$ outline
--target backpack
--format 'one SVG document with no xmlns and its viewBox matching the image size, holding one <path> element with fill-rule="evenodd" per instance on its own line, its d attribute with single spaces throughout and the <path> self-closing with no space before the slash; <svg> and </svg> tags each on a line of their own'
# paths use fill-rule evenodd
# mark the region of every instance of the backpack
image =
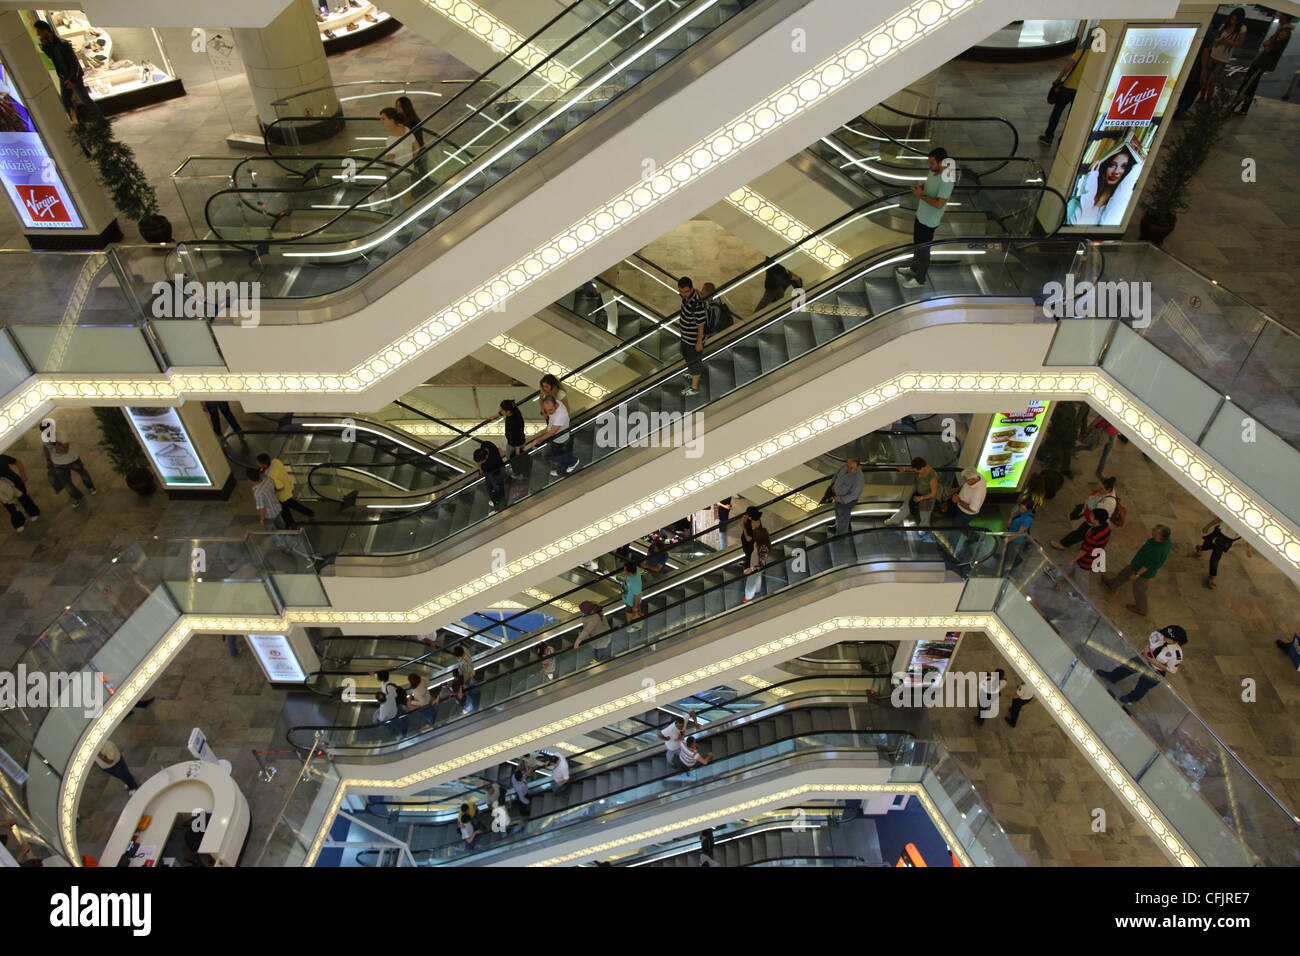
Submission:
<svg viewBox="0 0 1300 956">
<path fill-rule="evenodd" d="M 399 710 L 406 706 L 409 695 L 406 689 L 396 683 L 390 682 L 384 686 L 394 688 L 394 694 Z"/>
<path fill-rule="evenodd" d="M 730 327 L 733 323 L 733 316 L 725 302 L 715 298 L 708 303 L 705 325 L 706 335 L 713 335 Z"/>
</svg>

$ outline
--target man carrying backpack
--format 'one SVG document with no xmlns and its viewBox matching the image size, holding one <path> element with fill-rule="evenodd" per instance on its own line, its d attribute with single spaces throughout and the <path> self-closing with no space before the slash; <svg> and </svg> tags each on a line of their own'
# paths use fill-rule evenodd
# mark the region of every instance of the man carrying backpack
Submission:
<svg viewBox="0 0 1300 956">
<path fill-rule="evenodd" d="M 727 329 L 733 324 L 734 318 L 727 304 L 719 297 L 715 297 L 716 289 L 714 283 L 704 283 L 700 289 L 700 295 L 705 301 L 707 311 L 705 325 L 706 336 L 713 336 L 719 334 Z"/>
</svg>

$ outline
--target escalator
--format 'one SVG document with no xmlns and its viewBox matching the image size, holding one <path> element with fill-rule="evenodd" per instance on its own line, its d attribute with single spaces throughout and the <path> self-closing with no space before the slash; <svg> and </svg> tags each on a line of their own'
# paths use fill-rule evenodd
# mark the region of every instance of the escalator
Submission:
<svg viewBox="0 0 1300 956">
<path fill-rule="evenodd" d="M 571 781 L 567 791 L 557 795 L 546 781 L 530 786 L 528 814 L 523 830 L 487 834 L 477 839 L 472 853 L 460 836 L 454 813 L 402 829 L 415 859 L 419 865 L 490 864 L 505 862 L 514 852 L 539 842 L 551 843 L 573 838 L 577 830 L 589 831 L 671 801 L 688 801 L 695 790 L 715 791 L 732 779 L 739 780 L 832 751 L 844 758 L 887 767 L 903 741 L 927 734 L 925 713 L 882 708 L 861 695 L 850 678 L 843 687 L 814 687 L 811 679 L 785 687 L 789 696 L 768 707 L 702 727 L 696 736 L 702 758 L 712 753 L 711 761 L 688 772 L 666 766 L 663 743 L 656 739 L 633 751 L 589 760 L 585 752 L 570 757 Z M 389 817 L 395 831 L 410 818 L 398 809 Z"/>
<path fill-rule="evenodd" d="M 702 363 L 706 370 L 699 396 L 686 396 L 680 391 L 683 372 L 671 319 L 575 370 L 583 373 L 631 346 L 652 357 L 663 356 L 659 370 L 617 391 L 596 405 L 573 416 L 570 432 L 572 449 L 583 469 L 601 467 L 622 449 L 605 437 L 618 421 L 676 422 L 678 436 L 689 442 L 686 415 L 705 412 L 711 404 L 789 366 L 797 360 L 848 335 L 874 319 L 931 293 L 929 286 L 953 295 L 987 295 L 995 291 L 1040 287 L 1039 273 L 1066 274 L 1092 253 L 1078 244 L 1021 240 L 971 249 L 969 244 L 937 243 L 927 289 L 907 290 L 887 268 L 901 259 L 896 249 L 867 256 L 808 289 L 803 308 L 773 305 L 749 322 L 739 322 L 711 343 Z M 311 527 L 315 552 L 339 558 L 412 558 L 489 521 L 495 513 L 486 481 L 475 474 L 440 487 L 431 502 L 427 488 L 406 496 L 398 492 L 385 496 L 386 516 L 375 520 L 318 521 Z M 547 465 L 548 446 L 531 453 L 524 468 L 510 471 L 505 512 L 560 482 L 561 476 Z M 732 290 L 757 283 L 761 267 L 728 284 Z M 1003 254 L 990 262 L 989 249 Z"/>
<path fill-rule="evenodd" d="M 369 275 L 417 238 L 434 229 L 481 194 L 649 78 L 657 75 L 699 42 L 730 23 L 748 5 L 734 0 L 697 0 L 684 6 L 671 0 L 648 0 L 611 7 L 589 22 L 576 15 L 583 2 L 569 5 L 530 40 L 545 32 L 573 32 L 548 55 L 525 70 L 509 54 L 410 131 L 378 150 L 358 148 L 359 143 L 374 147 L 387 138 L 376 118 L 283 118 L 267 131 L 268 140 L 297 145 L 310 137 L 323 155 L 359 157 L 361 173 L 386 163 L 384 182 L 333 183 L 289 192 L 236 187 L 213 195 L 207 205 L 209 221 L 237 219 L 239 210 L 283 203 L 277 235 L 257 244 L 205 240 L 186 244 L 189 268 L 202 277 L 263 282 L 263 297 L 296 299 L 335 293 Z M 332 123 L 333 136 L 321 137 L 322 122 Z"/>
</svg>

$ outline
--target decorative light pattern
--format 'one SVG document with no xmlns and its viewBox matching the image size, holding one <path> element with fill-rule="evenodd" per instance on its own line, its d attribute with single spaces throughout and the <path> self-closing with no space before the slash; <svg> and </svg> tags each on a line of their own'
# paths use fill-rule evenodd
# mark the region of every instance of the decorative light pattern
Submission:
<svg viewBox="0 0 1300 956">
<path fill-rule="evenodd" d="M 782 698 L 791 696 L 791 692 L 782 687 L 776 687 L 767 681 L 752 675 L 743 675 L 737 679 L 757 689 L 770 689 L 771 694 L 777 698 Z"/>
<path fill-rule="evenodd" d="M 562 599 L 555 599 L 553 596 L 539 588 L 533 587 L 523 589 L 523 593 L 541 602 L 546 602 L 567 612 L 577 614 L 580 610 L 578 606 L 569 601 Z"/>
<path fill-rule="evenodd" d="M 817 510 L 819 503 L 803 493 L 799 492 L 789 496 L 785 500 L 804 511 L 809 512 Z M 776 496 L 787 495 L 793 487 L 775 478 L 770 478 L 758 483 L 760 487 Z"/>
<path fill-rule="evenodd" d="M 534 349 L 505 334 L 498 334 L 489 343 L 493 348 L 542 372 L 552 374 L 558 377 L 571 376 L 565 380 L 565 387 L 577 390 L 596 400 L 601 400 L 608 394 L 608 390 L 583 375 L 572 375 L 572 369 L 538 352 Z"/>
<path fill-rule="evenodd" d="M 403 366 L 436 347 L 525 288 L 700 179 L 704 175 L 791 121 L 794 116 L 841 90 L 976 5 L 980 0 L 916 0 L 881 24 L 664 163 L 648 184 L 640 179 L 437 314 L 425 320 L 347 372 L 330 374 L 212 373 L 173 372 L 149 377 L 106 376 L 36 382 L 0 411 L 0 434 L 5 436 L 39 406 L 49 401 L 124 403 L 179 401 L 182 397 L 231 398 L 312 392 L 353 395 L 366 391 Z M 477 24 L 483 36 L 492 19 L 485 12 L 480 22 L 468 0 L 422 0 L 441 13 L 447 9 L 463 23 Z"/>
<path fill-rule="evenodd" d="M 804 311 L 817 314 L 840 316 L 864 317 L 872 314 L 871 310 L 863 306 L 829 303 L 818 301 L 806 304 Z"/>
<path fill-rule="evenodd" d="M 387 424 L 415 437 L 427 438 L 434 437 L 453 437 L 472 428 L 476 429 L 475 436 L 504 436 L 504 421 L 499 419 L 480 427 L 479 421 L 469 420 L 448 420 L 447 424 L 450 428 L 439 423 L 420 419 L 408 419 L 404 420 L 392 419 Z"/>
<path fill-rule="evenodd" d="M 726 201 L 777 235 L 788 244 L 796 243 L 810 235 L 814 230 L 788 212 L 756 192 L 748 186 L 742 186 L 727 196 Z M 825 238 L 816 238 L 801 246 L 799 250 L 834 270 L 839 270 L 853 258 Z"/>
<path fill-rule="evenodd" d="M 500 53 L 515 51 L 511 57 L 527 69 L 531 69 L 546 60 L 548 53 L 530 42 L 521 47 L 527 38 L 487 11 L 470 0 L 420 0 L 425 5 Z M 581 76 L 553 60 L 534 75 L 563 91 L 569 90 L 581 81 Z"/>
</svg>

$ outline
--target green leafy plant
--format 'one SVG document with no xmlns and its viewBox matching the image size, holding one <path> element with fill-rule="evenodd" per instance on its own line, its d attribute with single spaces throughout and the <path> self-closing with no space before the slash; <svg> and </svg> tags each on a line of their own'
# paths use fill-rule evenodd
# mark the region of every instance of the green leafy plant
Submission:
<svg viewBox="0 0 1300 956">
<path fill-rule="evenodd" d="M 1181 137 L 1176 143 L 1161 150 L 1165 158 L 1145 191 L 1142 204 L 1149 221 L 1160 223 L 1173 223 L 1179 212 L 1188 207 L 1187 194 L 1192 180 L 1209 155 L 1212 148 L 1222 132 L 1228 113 L 1227 109 L 1229 98 L 1221 83 L 1211 98 L 1197 103 L 1188 110 Z"/>
<path fill-rule="evenodd" d="M 116 407 L 95 407 L 93 411 L 99 422 L 102 438 L 98 445 L 104 451 L 114 471 L 125 477 L 142 470 L 148 471 L 149 463 L 131 426 L 122 410 Z"/>
<path fill-rule="evenodd" d="M 72 126 L 70 132 L 73 139 L 90 158 L 97 169 L 100 181 L 108 191 L 116 207 L 131 220 L 145 226 L 160 221 L 156 191 L 139 165 L 132 148 L 116 139 L 109 120 L 100 114 Z"/>
</svg>

